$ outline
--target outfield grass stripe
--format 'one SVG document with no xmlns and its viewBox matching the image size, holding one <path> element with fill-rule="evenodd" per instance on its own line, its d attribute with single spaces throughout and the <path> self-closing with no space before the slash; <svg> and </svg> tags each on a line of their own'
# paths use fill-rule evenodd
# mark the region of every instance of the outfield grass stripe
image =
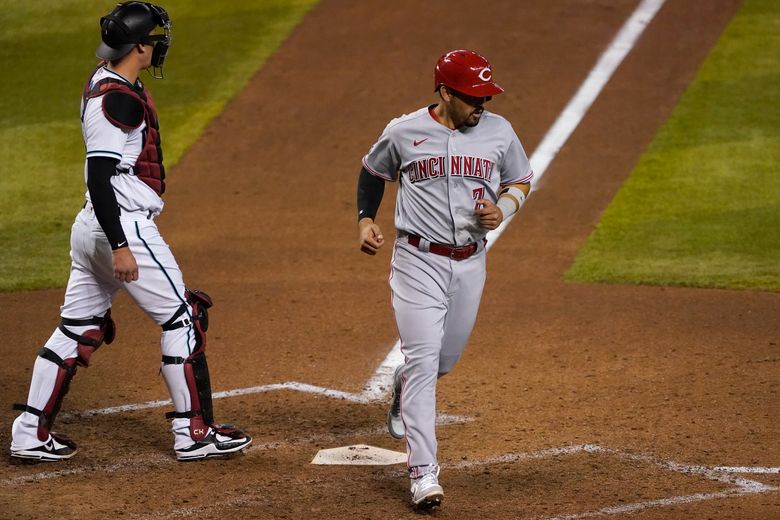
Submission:
<svg viewBox="0 0 780 520">
<path fill-rule="evenodd" d="M 721 37 L 675 109 L 608 208 L 565 276 L 570 281 L 667 285 L 780 291 L 780 180 L 776 167 L 780 162 L 780 44 L 780 3 L 772 0 L 747 0 Z"/>
</svg>

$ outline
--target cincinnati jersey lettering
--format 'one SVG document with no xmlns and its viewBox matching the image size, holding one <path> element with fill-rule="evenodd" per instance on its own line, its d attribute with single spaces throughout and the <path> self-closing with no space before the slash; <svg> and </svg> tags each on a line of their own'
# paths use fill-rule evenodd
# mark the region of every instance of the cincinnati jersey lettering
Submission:
<svg viewBox="0 0 780 520">
<path fill-rule="evenodd" d="M 487 159 L 470 156 L 451 156 L 449 163 L 449 175 L 467 177 L 484 180 L 490 182 L 493 171 L 494 163 Z M 402 173 L 413 183 L 444 177 L 448 172 L 444 169 L 448 159 L 442 155 L 438 157 L 432 157 L 412 162 L 402 169 Z"/>
</svg>

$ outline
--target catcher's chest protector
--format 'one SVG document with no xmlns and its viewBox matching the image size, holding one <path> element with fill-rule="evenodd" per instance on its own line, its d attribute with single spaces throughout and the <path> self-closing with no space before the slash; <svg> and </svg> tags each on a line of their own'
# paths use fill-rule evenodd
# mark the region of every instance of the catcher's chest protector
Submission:
<svg viewBox="0 0 780 520">
<path fill-rule="evenodd" d="M 133 174 L 154 190 L 158 195 L 162 195 L 165 190 L 165 174 L 159 129 L 159 124 L 155 107 L 150 94 L 145 88 L 137 89 L 130 87 L 127 83 L 111 78 L 107 78 L 99 81 L 90 89 L 88 84 L 83 95 L 85 107 L 87 100 L 111 94 L 111 96 L 121 95 L 133 98 L 138 104 L 138 119 L 134 121 L 132 115 L 123 114 L 122 118 L 111 112 L 111 104 L 103 100 L 103 112 L 107 119 L 116 126 L 128 130 L 140 126 L 141 122 L 146 121 L 146 127 L 143 133 L 143 142 L 142 149 L 133 168 Z"/>
</svg>

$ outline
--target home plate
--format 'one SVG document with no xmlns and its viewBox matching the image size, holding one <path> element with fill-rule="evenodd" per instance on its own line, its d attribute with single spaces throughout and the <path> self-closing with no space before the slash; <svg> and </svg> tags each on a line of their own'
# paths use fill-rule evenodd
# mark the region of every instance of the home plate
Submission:
<svg viewBox="0 0 780 520">
<path fill-rule="evenodd" d="M 321 450 L 320 450 L 310 464 L 323 465 L 388 465 L 405 463 L 407 459 L 406 453 L 398 452 L 376 447 L 361 444 Z"/>
</svg>

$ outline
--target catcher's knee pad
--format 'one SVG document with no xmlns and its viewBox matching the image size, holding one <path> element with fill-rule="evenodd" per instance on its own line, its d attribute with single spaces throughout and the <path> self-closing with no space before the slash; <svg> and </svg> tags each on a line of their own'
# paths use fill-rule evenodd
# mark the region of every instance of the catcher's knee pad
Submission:
<svg viewBox="0 0 780 520">
<path fill-rule="evenodd" d="M 162 327 L 165 332 L 187 326 L 191 327 L 194 333 L 195 341 L 195 350 L 186 358 L 171 356 L 162 356 L 162 364 L 183 364 L 184 375 L 190 397 L 191 410 L 181 412 L 169 412 L 165 414 L 166 418 L 190 418 L 190 433 L 192 438 L 197 441 L 201 440 L 207 435 L 209 427 L 213 426 L 212 396 L 208 366 L 205 354 L 206 340 L 206 332 L 208 328 L 208 313 L 207 309 L 213 305 L 211 298 L 205 292 L 194 290 L 185 290 L 186 304 L 182 304 L 176 312 Z"/>
<path fill-rule="evenodd" d="M 77 342 L 77 356 L 76 361 L 78 365 L 88 367 L 90 362 L 91 355 L 104 343 L 111 344 L 115 338 L 116 328 L 109 309 L 103 317 L 96 317 L 85 319 L 76 319 L 62 318 L 58 328 L 67 337 Z M 97 324 L 98 328 L 87 330 L 80 334 L 76 334 L 68 329 L 67 326 L 88 326 Z"/>
<path fill-rule="evenodd" d="M 52 393 L 42 410 L 33 407 L 26 404 L 14 404 L 12 408 L 30 413 L 39 417 L 37 433 L 38 439 L 44 442 L 48 440 L 53 424 L 60 409 L 64 396 L 68 393 L 69 389 L 70 383 L 76 372 L 77 368 L 77 358 L 62 359 L 56 353 L 45 347 L 36 354 L 40 357 L 58 366 L 58 368 Z"/>
<path fill-rule="evenodd" d="M 169 320 L 161 325 L 162 331 L 169 331 L 188 326 L 192 326 L 194 330 L 195 334 L 196 347 L 193 353 L 205 349 L 206 343 L 206 338 L 205 334 L 209 327 L 208 310 L 213 304 L 211 298 L 204 292 L 197 290 L 192 290 L 186 289 L 185 296 L 186 303 L 182 303 Z"/>
</svg>

